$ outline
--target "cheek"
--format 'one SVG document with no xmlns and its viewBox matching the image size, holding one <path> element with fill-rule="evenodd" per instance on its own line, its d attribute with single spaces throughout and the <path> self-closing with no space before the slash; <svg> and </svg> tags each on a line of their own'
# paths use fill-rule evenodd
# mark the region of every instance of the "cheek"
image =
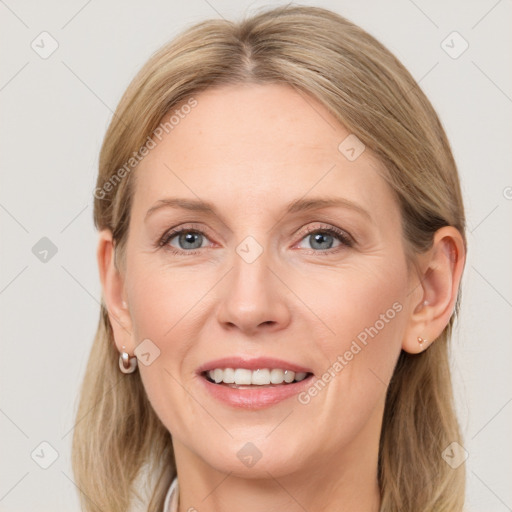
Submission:
<svg viewBox="0 0 512 512">
<path fill-rule="evenodd" d="M 321 329 L 327 335 L 319 336 L 319 330 L 313 342 L 322 354 L 326 370 L 342 357 L 343 373 L 350 378 L 350 386 L 367 378 L 370 369 L 376 374 L 378 379 L 386 383 L 390 378 L 401 347 L 403 333 L 406 325 L 405 300 L 407 293 L 407 276 L 405 264 L 401 265 L 399 257 L 394 265 L 391 258 L 376 258 L 367 260 L 366 264 L 341 269 L 327 279 L 317 279 L 315 287 L 308 285 L 303 286 L 300 292 L 306 304 L 310 305 L 320 321 L 329 330 Z"/>
<path fill-rule="evenodd" d="M 360 432 L 378 407 L 383 405 L 386 390 L 400 352 L 402 335 L 406 324 L 405 299 L 407 288 L 405 267 L 388 265 L 374 260 L 371 265 L 343 270 L 328 282 L 324 281 L 325 294 L 320 294 L 317 287 L 314 293 L 303 287 L 303 293 L 310 293 L 303 301 L 309 305 L 314 299 L 314 311 L 318 311 L 321 320 L 333 331 L 323 338 L 317 337 L 312 343 L 312 347 L 322 353 L 323 368 L 317 381 L 298 400 L 311 415 L 310 420 L 318 431 L 330 429 L 331 440 L 325 446 L 325 450 L 347 443 Z M 343 428 L 333 431 L 338 425 L 336 418 L 343 418 Z"/>
<path fill-rule="evenodd" d="M 133 330 L 137 344 L 141 339 L 148 338 L 152 339 L 157 343 L 163 343 L 165 339 L 173 339 L 173 333 L 183 328 L 183 323 L 194 317 L 194 311 L 206 291 L 202 285 L 198 274 L 186 269 L 170 269 L 160 266 L 155 266 L 153 261 L 141 259 L 140 263 L 132 268 L 131 279 L 129 285 L 128 296 L 132 318 Z"/>
<path fill-rule="evenodd" d="M 318 313 L 319 319 L 324 321 L 335 333 L 331 338 L 340 339 L 351 339 L 367 328 L 373 325 L 380 319 L 380 315 L 391 309 L 388 316 L 394 321 L 396 310 L 402 308 L 407 288 L 407 282 L 405 269 L 398 265 L 392 266 L 381 260 L 350 268 L 343 268 L 330 275 L 316 280 L 316 285 L 312 286 L 313 281 L 309 280 L 302 289 L 302 296 L 306 297 L 305 302 L 314 304 L 314 311 Z M 382 325 L 379 321 L 378 327 Z"/>
<path fill-rule="evenodd" d="M 188 268 L 170 268 L 162 264 L 162 260 L 155 256 L 146 257 L 137 255 L 131 261 L 131 265 L 127 274 L 127 300 L 130 305 L 133 339 L 136 346 L 144 340 L 150 340 L 156 347 L 158 355 L 150 365 L 139 364 L 140 374 L 149 399 L 158 415 L 168 427 L 171 423 L 167 417 L 170 413 L 168 403 L 181 403 L 181 410 L 185 410 L 194 404 L 182 403 L 188 396 L 176 382 L 182 380 L 183 363 L 188 361 L 190 353 L 193 349 L 201 323 L 202 300 L 218 278 L 211 276 L 204 276 L 204 281 L 192 265 Z"/>
</svg>

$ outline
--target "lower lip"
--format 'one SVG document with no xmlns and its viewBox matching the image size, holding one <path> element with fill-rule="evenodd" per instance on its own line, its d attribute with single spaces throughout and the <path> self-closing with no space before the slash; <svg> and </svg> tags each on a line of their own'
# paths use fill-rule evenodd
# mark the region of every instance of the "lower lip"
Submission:
<svg viewBox="0 0 512 512">
<path fill-rule="evenodd" d="M 310 375 L 300 382 L 264 387 L 266 386 L 259 387 L 255 386 L 243 389 L 231 387 L 227 385 L 220 385 L 209 381 L 201 375 L 200 379 L 205 386 L 207 391 L 215 398 L 220 401 L 231 406 L 235 407 L 251 409 L 259 409 L 273 405 L 298 394 L 310 385 L 313 375 Z"/>
</svg>

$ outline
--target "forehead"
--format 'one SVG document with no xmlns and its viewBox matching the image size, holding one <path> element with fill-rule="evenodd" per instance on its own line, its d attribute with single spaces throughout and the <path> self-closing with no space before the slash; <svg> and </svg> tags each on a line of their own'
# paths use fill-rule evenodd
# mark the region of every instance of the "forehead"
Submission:
<svg viewBox="0 0 512 512">
<path fill-rule="evenodd" d="M 251 204 L 271 209 L 273 201 L 289 202 L 310 193 L 317 196 L 323 193 L 348 198 L 370 206 L 390 207 L 391 193 L 381 175 L 383 169 L 375 158 L 366 149 L 356 160 L 350 161 L 338 148 L 351 135 L 329 112 L 323 105 L 312 97 L 287 85 L 275 84 L 264 85 L 244 84 L 218 87 L 207 90 L 193 96 L 196 103 L 193 108 L 174 107 L 161 121 L 165 122 L 174 114 L 172 127 L 142 161 L 137 169 L 134 207 L 145 206 L 167 195 L 206 198 L 215 203 L 246 208 Z"/>
</svg>

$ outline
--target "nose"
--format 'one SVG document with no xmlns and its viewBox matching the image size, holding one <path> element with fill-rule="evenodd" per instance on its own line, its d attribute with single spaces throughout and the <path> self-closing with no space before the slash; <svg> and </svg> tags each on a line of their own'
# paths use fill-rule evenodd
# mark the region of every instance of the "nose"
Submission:
<svg viewBox="0 0 512 512">
<path fill-rule="evenodd" d="M 276 271 L 272 268 L 265 252 L 253 262 L 248 262 L 235 254 L 232 270 L 226 276 L 217 314 L 218 321 L 225 330 L 238 330 L 248 335 L 254 335 L 260 332 L 271 333 L 285 328 L 289 325 L 291 316 L 288 301 L 292 294 Z"/>
</svg>

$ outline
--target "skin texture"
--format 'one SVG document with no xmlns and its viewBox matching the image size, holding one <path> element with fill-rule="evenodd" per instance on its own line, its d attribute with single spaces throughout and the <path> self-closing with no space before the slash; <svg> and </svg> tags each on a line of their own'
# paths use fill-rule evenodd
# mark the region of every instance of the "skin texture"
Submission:
<svg viewBox="0 0 512 512">
<path fill-rule="evenodd" d="M 136 182 L 124 269 L 114 268 L 111 233 L 106 229 L 99 234 L 98 257 L 101 281 L 119 352 L 124 345 L 131 356 L 141 340 L 150 339 L 161 353 L 149 366 L 138 363 L 143 383 L 155 411 L 173 436 L 180 487 L 180 512 L 193 507 L 202 511 L 293 511 L 378 510 L 377 457 L 385 393 L 400 351 L 419 352 L 418 335 L 431 341 L 440 334 L 451 316 L 464 263 L 463 242 L 457 230 L 447 226 L 436 233 L 432 249 L 418 258 L 419 271 L 408 271 L 398 203 L 381 174 L 385 171 L 367 149 L 351 162 L 337 148 L 349 134 L 319 102 L 285 85 L 250 85 L 214 87 L 195 96 L 199 104 L 152 150 L 135 171 Z M 310 368 L 319 379 L 362 331 L 374 325 L 394 305 L 400 309 L 330 382 L 305 405 L 294 397 L 260 410 L 237 409 L 224 404 L 207 394 L 195 370 L 210 360 L 233 355 L 277 357 Z M 350 208 L 336 207 L 286 214 L 283 207 L 293 200 L 323 196 L 343 198 L 362 207 L 367 215 Z M 208 200 L 216 206 L 217 215 L 161 207 L 145 218 L 147 211 L 161 199 L 171 197 Z M 203 231 L 196 244 L 176 236 L 161 248 L 157 243 L 172 227 Z M 250 235 L 264 250 L 256 260 L 248 264 L 235 250 Z M 339 228 L 355 240 L 350 247 L 327 232 L 319 244 L 305 229 L 320 230 L 331 227 Z M 250 441 L 261 453 L 261 459 L 250 468 L 242 464 L 236 453 Z"/>
</svg>

